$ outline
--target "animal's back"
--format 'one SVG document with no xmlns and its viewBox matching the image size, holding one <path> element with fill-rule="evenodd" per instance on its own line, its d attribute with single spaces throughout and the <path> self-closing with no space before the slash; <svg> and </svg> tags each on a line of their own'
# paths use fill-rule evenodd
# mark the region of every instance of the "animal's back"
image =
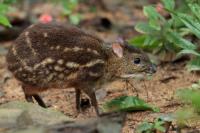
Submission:
<svg viewBox="0 0 200 133">
<path fill-rule="evenodd" d="M 95 80 L 102 76 L 104 71 L 105 61 L 106 56 L 105 52 L 102 47 L 103 42 L 99 39 L 91 35 L 85 33 L 76 27 L 66 26 L 58 24 L 51 24 L 38 24 L 31 26 L 24 31 L 17 39 L 9 51 L 7 57 L 8 69 L 14 73 L 15 77 L 24 83 L 30 85 L 34 86 L 47 87 L 54 85 L 55 86 L 60 83 L 69 82 L 74 83 L 91 80 Z"/>
</svg>

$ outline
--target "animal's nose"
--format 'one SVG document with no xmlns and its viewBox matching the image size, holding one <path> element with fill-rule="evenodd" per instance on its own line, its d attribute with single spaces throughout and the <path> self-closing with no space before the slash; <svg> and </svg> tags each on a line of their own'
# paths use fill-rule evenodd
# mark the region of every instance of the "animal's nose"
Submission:
<svg viewBox="0 0 200 133">
<path fill-rule="evenodd" d="M 149 73 L 154 74 L 152 73 L 156 73 L 157 68 L 155 64 L 151 64 L 150 68 L 149 69 Z"/>
</svg>

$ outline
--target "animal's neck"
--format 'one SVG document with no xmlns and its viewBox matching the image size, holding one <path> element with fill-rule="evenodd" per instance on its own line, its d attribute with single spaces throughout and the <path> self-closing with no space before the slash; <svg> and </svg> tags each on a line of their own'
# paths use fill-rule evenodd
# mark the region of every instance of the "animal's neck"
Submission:
<svg viewBox="0 0 200 133">
<path fill-rule="evenodd" d="M 112 51 L 111 51 L 108 57 L 108 58 L 105 68 L 105 78 L 107 81 L 111 81 L 119 78 L 122 72 L 122 70 L 123 66 L 122 68 L 123 63 L 122 60 L 118 58 L 114 55 Z"/>
</svg>

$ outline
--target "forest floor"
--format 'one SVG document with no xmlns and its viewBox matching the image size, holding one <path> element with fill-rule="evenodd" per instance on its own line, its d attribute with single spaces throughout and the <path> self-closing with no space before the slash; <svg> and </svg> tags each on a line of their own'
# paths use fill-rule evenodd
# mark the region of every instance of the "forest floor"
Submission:
<svg viewBox="0 0 200 133">
<path fill-rule="evenodd" d="M 149 120 L 151 121 L 155 118 L 160 114 L 165 113 L 169 113 L 174 112 L 179 109 L 182 105 L 177 99 L 175 95 L 176 91 L 181 88 L 187 87 L 196 82 L 198 82 L 200 76 L 194 73 L 188 72 L 185 66 L 185 62 L 181 62 L 177 63 L 165 63 L 158 66 L 157 71 L 153 76 L 151 80 L 133 80 L 131 81 L 134 86 L 137 90 L 137 92 L 132 89 L 134 88 L 125 89 L 125 83 L 121 81 L 116 81 L 110 84 L 98 92 L 97 93 L 98 100 L 100 109 L 102 107 L 103 103 L 119 96 L 126 95 L 136 96 L 138 93 L 138 97 L 153 105 L 160 108 L 160 113 L 154 113 L 150 111 L 128 113 L 123 129 L 123 133 L 132 133 L 137 125 L 145 120 Z M 129 7 L 129 15 L 123 15 L 128 10 L 124 10 L 128 4 L 125 5 L 114 12 L 100 12 L 96 14 L 83 14 L 88 18 L 96 16 L 94 15 L 106 17 L 117 27 L 122 27 L 122 29 L 118 29 L 116 34 L 116 29 L 112 30 L 107 30 L 102 32 L 96 31 L 88 25 L 84 26 L 83 25 L 84 29 L 93 29 L 92 31 L 96 33 L 100 38 L 104 38 L 106 42 L 107 41 L 113 41 L 122 33 L 127 39 L 137 34 L 134 30 L 134 24 L 139 21 L 144 20 L 144 17 L 142 13 L 142 8 L 133 8 Z M 58 110 L 62 112 L 66 115 L 76 120 L 80 120 L 96 116 L 95 112 L 93 108 L 86 108 L 82 113 L 77 113 L 75 106 L 75 93 L 73 87 L 68 89 L 52 89 L 47 91 L 40 94 L 43 98 L 47 105 L 51 108 Z M 10 101 L 19 100 L 25 101 L 23 92 L 19 83 L 11 74 L 7 69 L 5 57 L 6 52 L 2 52 L 0 55 L 0 104 L 6 103 Z M 12 46 L 12 41 L 1 43 L 1 47 L 7 49 L 11 44 Z M 83 97 L 86 98 L 85 94 Z"/>
</svg>

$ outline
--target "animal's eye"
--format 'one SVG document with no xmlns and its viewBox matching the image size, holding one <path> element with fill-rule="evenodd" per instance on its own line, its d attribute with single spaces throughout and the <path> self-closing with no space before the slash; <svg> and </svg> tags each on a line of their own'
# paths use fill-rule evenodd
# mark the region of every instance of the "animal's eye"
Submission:
<svg viewBox="0 0 200 133">
<path fill-rule="evenodd" d="M 135 58 L 134 60 L 134 64 L 139 64 L 141 60 L 139 59 L 141 58 Z"/>
</svg>

